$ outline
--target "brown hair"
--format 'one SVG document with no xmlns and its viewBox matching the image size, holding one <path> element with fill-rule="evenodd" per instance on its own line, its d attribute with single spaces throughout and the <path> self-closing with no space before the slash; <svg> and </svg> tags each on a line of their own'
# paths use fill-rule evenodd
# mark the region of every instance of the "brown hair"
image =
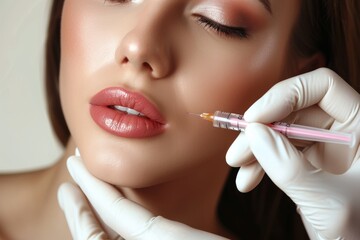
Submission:
<svg viewBox="0 0 360 240">
<path fill-rule="evenodd" d="M 357 45 L 360 40 L 360 1 L 356 0 L 302 0 L 302 7 L 298 22 L 294 29 L 292 50 L 300 56 L 310 56 L 319 51 L 323 53 L 327 61 L 326 66 L 336 72 L 360 93 L 360 49 Z M 246 194 L 239 193 L 234 185 L 237 169 L 233 169 L 224 188 L 223 196 L 219 204 L 219 217 L 222 223 L 244 239 L 303 239 L 307 238 L 301 221 L 291 200 L 283 193 L 266 177 L 256 189 Z M 64 0 L 54 0 L 51 11 L 46 48 L 46 89 L 48 104 L 48 111 L 53 128 L 60 142 L 65 146 L 70 136 L 68 128 L 61 109 L 59 92 L 60 42 L 60 32 L 61 16 Z"/>
<path fill-rule="evenodd" d="M 70 133 L 65 120 L 62 110 L 60 101 L 59 88 L 60 55 L 60 31 L 62 10 L 63 6 L 64 0 L 54 0 L 51 8 L 48 29 L 46 45 L 45 60 L 45 83 L 47 102 L 48 111 L 51 123 L 54 131 L 58 139 L 63 146 L 65 146 L 70 136 Z"/>
<path fill-rule="evenodd" d="M 295 27 L 293 37 L 293 47 L 297 54 L 301 56 L 310 56 L 319 51 L 323 53 L 326 59 L 326 66 L 336 72 L 355 89 L 360 93 L 360 48 L 357 46 L 360 39 L 360 2 L 356 0 L 302 0 L 302 9 L 296 26 Z"/>
<path fill-rule="evenodd" d="M 331 0 L 327 5 L 327 16 L 329 32 L 327 36 L 330 42 L 330 48 L 329 67 L 339 74 L 341 76 L 354 88 L 360 93 L 360 49 L 358 45 L 360 41 L 360 1 L 356 0 Z"/>
<path fill-rule="evenodd" d="M 326 66 L 336 72 L 360 93 L 360 48 L 356 45 L 360 40 L 360 2 L 357 0 L 302 0 L 302 7 L 298 22 L 294 28 L 291 57 L 295 55 L 304 57 L 312 55 L 320 51 L 326 57 Z M 266 175 L 257 188 L 248 193 L 241 193 L 236 191 L 235 180 L 238 169 L 232 169 L 226 184 L 223 190 L 223 194 L 219 204 L 218 213 L 221 222 L 242 239 L 308 239 L 306 232 L 299 215 L 296 211 L 296 207 L 292 200 L 273 184 Z"/>
</svg>

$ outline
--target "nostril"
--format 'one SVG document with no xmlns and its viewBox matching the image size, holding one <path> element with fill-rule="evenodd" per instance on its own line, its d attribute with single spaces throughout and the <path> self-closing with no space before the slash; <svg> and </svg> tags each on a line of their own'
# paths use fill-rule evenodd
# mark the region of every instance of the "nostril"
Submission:
<svg viewBox="0 0 360 240">
<path fill-rule="evenodd" d="M 149 63 L 147 62 L 143 62 L 141 65 L 142 68 L 146 70 L 153 71 L 153 69 Z M 121 60 L 121 64 L 126 64 L 130 63 L 130 61 L 128 57 L 124 57 L 122 61 Z"/>
<path fill-rule="evenodd" d="M 121 64 L 127 64 L 129 61 L 130 60 L 126 57 L 122 60 Z"/>
<path fill-rule="evenodd" d="M 144 69 L 148 69 L 149 71 L 153 71 L 153 69 L 149 63 L 145 62 L 141 65 L 143 65 Z"/>
</svg>

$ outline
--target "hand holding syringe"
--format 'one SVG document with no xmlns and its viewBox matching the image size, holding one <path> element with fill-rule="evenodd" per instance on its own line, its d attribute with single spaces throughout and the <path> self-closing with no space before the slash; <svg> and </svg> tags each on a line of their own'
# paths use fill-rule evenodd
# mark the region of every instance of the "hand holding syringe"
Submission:
<svg viewBox="0 0 360 240">
<path fill-rule="evenodd" d="M 311 141 L 333 143 L 349 145 L 351 147 L 354 143 L 354 139 L 353 134 L 340 132 L 324 129 L 294 124 L 290 124 L 282 122 L 275 122 L 267 125 L 274 130 L 279 132 L 289 138 Z M 213 122 L 213 126 L 215 127 L 233 130 L 238 131 L 244 131 L 248 123 L 244 120 L 243 115 L 233 113 L 229 113 L 220 111 L 217 111 L 213 114 L 206 113 L 198 114 L 192 114 L 202 118 L 209 121 Z"/>
</svg>

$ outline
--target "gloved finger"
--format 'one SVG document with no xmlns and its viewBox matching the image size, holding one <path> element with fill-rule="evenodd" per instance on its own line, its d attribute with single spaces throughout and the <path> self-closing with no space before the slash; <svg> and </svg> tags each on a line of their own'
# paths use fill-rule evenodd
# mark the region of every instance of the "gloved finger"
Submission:
<svg viewBox="0 0 360 240">
<path fill-rule="evenodd" d="M 64 213 L 73 239 L 78 240 L 102 240 L 109 239 L 101 227 L 99 223 L 95 217 L 84 196 L 79 189 L 70 183 L 64 183 L 59 187 L 58 194 L 58 202 Z"/>
<path fill-rule="evenodd" d="M 86 169 L 79 157 L 70 157 L 68 160 L 68 168 L 71 175 L 83 191 L 94 208 L 105 223 L 115 231 L 126 239 L 162 239 L 166 240 L 175 239 L 207 239 L 220 240 L 225 238 L 216 235 L 195 229 L 183 224 L 165 219 L 161 217 L 156 217 L 150 212 L 139 205 L 125 198 L 112 186 L 93 177 Z"/>
<path fill-rule="evenodd" d="M 293 123 L 300 124 L 298 125 L 310 126 L 314 127 L 319 128 L 329 129 L 332 125 L 335 120 L 317 105 L 313 105 L 290 113 L 287 117 L 281 120 L 281 121 L 292 124 Z"/>
<path fill-rule="evenodd" d="M 240 133 L 228 150 L 226 156 L 226 161 L 229 166 L 236 167 L 241 167 L 239 166 L 250 164 L 254 159 L 253 155 L 249 147 L 248 141 L 246 137 L 243 133 Z"/>
<path fill-rule="evenodd" d="M 296 111 L 289 114 L 286 118 L 280 121 L 293 124 L 293 123 L 305 126 L 310 126 L 318 128 L 327 129 L 331 127 L 335 120 L 325 112 L 317 105 L 312 105 L 312 106 L 302 109 Z M 295 139 L 290 139 L 289 137 L 290 142 L 300 150 L 304 150 L 311 146 L 316 142 L 310 141 Z M 319 168 L 322 168 L 322 164 L 319 164 L 316 162 L 324 157 L 317 158 L 308 158 L 312 163 Z"/>
<path fill-rule="evenodd" d="M 306 160 L 302 152 L 297 150 L 283 135 L 274 131 L 265 125 L 257 123 L 250 123 L 244 132 L 249 140 L 249 145 L 254 155 L 264 170 L 267 174 L 277 186 L 284 190 L 286 186 L 297 183 L 296 180 L 301 180 L 308 171 L 313 171 L 314 167 Z"/>
<path fill-rule="evenodd" d="M 353 118 L 359 113 L 353 111 L 357 109 L 360 98 L 359 94 L 335 73 L 329 69 L 322 68 L 312 72 L 306 73 L 280 82 L 274 86 L 262 97 L 249 108 L 244 115 L 246 120 L 251 122 L 255 121 L 268 123 L 283 119 L 292 112 L 309 107 L 313 105 L 317 104 L 328 114 L 338 122 L 344 123 Z"/>
<path fill-rule="evenodd" d="M 248 165 L 243 165 L 239 170 L 237 174 L 236 181 L 236 185 L 238 190 L 241 192 L 245 193 L 250 191 L 254 189 L 261 181 L 265 173 L 260 164 L 256 161 L 255 161 Z"/>
<path fill-rule="evenodd" d="M 139 205 L 123 197 L 118 190 L 114 187 L 93 177 L 85 168 L 79 157 L 70 157 L 67 162 L 69 171 L 71 175 L 84 193 L 106 225 L 107 225 L 126 239 L 130 239 L 134 236 L 146 230 L 151 225 L 154 215 Z"/>
<path fill-rule="evenodd" d="M 355 133 L 356 139 L 354 146 L 350 149 L 345 145 L 337 145 L 335 148 L 333 144 L 327 144 L 329 147 L 324 148 L 323 157 L 327 161 L 323 163 L 323 169 L 336 173 L 341 173 L 345 171 L 350 167 L 352 163 L 358 148 L 360 132 L 359 124 L 360 118 L 360 95 L 353 89 L 335 73 L 331 70 L 322 68 L 281 82 L 272 87 L 266 94 L 255 103 L 244 113 L 245 121 L 267 123 L 283 119 L 292 112 L 317 104 L 325 112 L 335 120 L 331 127 L 334 130 Z M 337 160 L 341 155 L 342 161 Z"/>
<path fill-rule="evenodd" d="M 108 226 L 103 222 L 102 217 L 101 219 L 98 215 L 96 216 L 99 221 L 101 224 L 105 232 L 106 232 L 110 239 L 119 240 L 124 239 L 120 236 Z M 76 146 L 75 151 L 75 156 L 77 157 L 81 157 L 80 151 Z M 95 214 L 97 214 L 96 211 Z"/>
</svg>

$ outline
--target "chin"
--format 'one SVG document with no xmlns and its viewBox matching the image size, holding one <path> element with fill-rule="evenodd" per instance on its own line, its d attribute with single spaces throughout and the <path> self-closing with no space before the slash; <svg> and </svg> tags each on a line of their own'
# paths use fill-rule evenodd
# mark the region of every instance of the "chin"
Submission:
<svg viewBox="0 0 360 240">
<path fill-rule="evenodd" d="M 144 162 L 144 159 L 140 159 L 143 161 L 137 161 L 133 158 L 129 158 L 123 159 L 119 156 L 113 157 L 109 154 L 92 154 L 88 156 L 84 151 L 82 155 L 85 166 L 91 174 L 99 179 L 108 183 L 119 187 L 136 188 L 144 188 L 156 185 L 169 180 L 171 176 L 166 169 L 157 166 L 158 164 L 151 161 Z"/>
</svg>

